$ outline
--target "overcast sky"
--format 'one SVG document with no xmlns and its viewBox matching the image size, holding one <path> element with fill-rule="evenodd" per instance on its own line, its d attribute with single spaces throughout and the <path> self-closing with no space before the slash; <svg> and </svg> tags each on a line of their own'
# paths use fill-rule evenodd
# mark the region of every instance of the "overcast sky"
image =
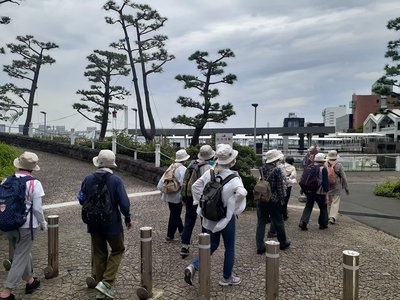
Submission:
<svg viewBox="0 0 400 300">
<path fill-rule="evenodd" d="M 387 41 L 400 38 L 386 28 L 387 21 L 400 16 L 400 0 L 298 0 L 294 1 L 240 0 L 151 0 L 139 2 L 148 4 L 168 19 L 161 32 L 169 37 L 165 48 L 177 58 L 166 64 L 163 73 L 151 77 L 149 85 L 156 127 L 166 129 L 174 127 L 170 119 L 179 114 L 195 115 L 199 110 L 183 109 L 176 102 L 178 96 L 197 96 L 184 89 L 182 84 L 173 78 L 178 74 L 198 74 L 194 63 L 186 59 L 197 50 L 207 51 L 213 59 L 219 49 L 228 48 L 233 50 L 237 57 L 227 60 L 228 65 L 224 72 L 236 74 L 239 80 L 232 85 L 220 86 L 220 96 L 215 100 L 222 104 L 229 101 L 233 104 L 236 115 L 229 118 L 224 127 L 254 127 L 254 108 L 250 105 L 257 102 L 257 127 L 274 127 L 283 125 L 283 120 L 291 111 L 308 122 L 322 122 L 322 109 L 346 104 L 347 111 L 352 94 L 370 94 L 371 85 L 383 74 L 384 64 L 388 62 L 384 57 Z M 87 62 L 86 58 L 95 49 L 112 50 L 108 45 L 122 37 L 121 29 L 116 25 L 105 24 L 104 17 L 109 14 L 101 6 L 107 1 L 93 0 L 23 0 L 20 5 L 9 3 L 0 5 L 0 15 L 11 17 L 12 21 L 9 25 L 0 25 L 0 45 L 14 41 L 17 35 L 32 35 L 39 41 L 57 43 L 59 48 L 47 52 L 56 60 L 56 64 L 44 66 L 41 70 L 36 98 L 38 105 L 34 110 L 33 118 L 34 128 L 43 123 L 43 116 L 40 111 L 47 112 L 47 125 L 64 125 L 68 128 L 83 129 L 94 124 L 87 121 L 72 108 L 72 104 L 79 101 L 78 89 L 88 89 L 89 83 L 83 75 Z M 14 56 L 9 53 L 0 56 L 0 65 L 9 64 Z M 124 84 L 129 90 L 133 88 L 129 79 L 118 78 L 118 84 Z M 136 99 L 132 95 L 124 102 L 131 108 L 136 107 Z M 12 81 L 6 73 L 0 71 L 0 84 Z M 134 112 L 130 110 L 129 128 L 134 128 Z M 118 127 L 124 128 L 123 113 L 118 114 Z M 25 120 L 24 116 L 16 123 L 23 124 Z M 211 122 L 207 127 L 217 127 Z"/>
</svg>

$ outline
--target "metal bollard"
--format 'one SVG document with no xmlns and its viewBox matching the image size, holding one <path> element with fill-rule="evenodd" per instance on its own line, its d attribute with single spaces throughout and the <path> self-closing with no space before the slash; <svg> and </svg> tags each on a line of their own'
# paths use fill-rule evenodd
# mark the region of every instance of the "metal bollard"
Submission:
<svg viewBox="0 0 400 300">
<path fill-rule="evenodd" d="M 14 245 L 13 243 L 9 241 L 9 258 L 4 260 L 3 263 L 3 265 L 6 271 L 9 271 L 11 268 L 12 263 L 14 254 Z"/>
<path fill-rule="evenodd" d="M 279 247 L 280 243 L 276 241 L 265 241 L 266 251 L 266 300 L 279 299 Z"/>
<path fill-rule="evenodd" d="M 46 279 L 54 278 L 54 277 L 58 276 L 59 270 L 59 233 L 58 235 L 59 227 L 59 215 L 52 215 L 48 217 L 48 266 L 44 270 L 44 274 Z"/>
<path fill-rule="evenodd" d="M 359 253 L 355 251 L 349 250 L 345 250 L 343 253 L 343 300 L 358 300 L 359 298 L 358 289 L 359 291 Z"/>
<path fill-rule="evenodd" d="M 141 287 L 137 289 L 137 296 L 141 299 L 147 299 L 153 296 L 153 292 L 152 290 L 153 286 L 152 271 L 152 227 L 140 227 L 141 251 Z"/>
<path fill-rule="evenodd" d="M 198 296 L 202 299 L 210 299 L 210 271 L 211 267 L 210 250 L 210 235 L 206 233 L 199 233 L 199 242 L 198 246 L 199 250 L 199 292 Z"/>
</svg>

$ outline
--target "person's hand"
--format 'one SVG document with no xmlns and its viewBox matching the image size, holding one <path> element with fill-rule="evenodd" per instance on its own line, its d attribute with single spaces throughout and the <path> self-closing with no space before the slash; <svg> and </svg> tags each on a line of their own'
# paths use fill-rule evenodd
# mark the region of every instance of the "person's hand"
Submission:
<svg viewBox="0 0 400 300">
<path fill-rule="evenodd" d="M 44 221 L 44 222 L 40 224 L 40 230 L 43 231 L 47 231 L 48 227 L 48 225 L 46 221 Z"/>
<path fill-rule="evenodd" d="M 125 223 L 126 226 L 128 230 L 132 228 L 132 224 L 130 221 L 129 223 Z"/>
<path fill-rule="evenodd" d="M 349 195 L 349 190 L 347 189 L 345 189 L 346 195 Z"/>
</svg>

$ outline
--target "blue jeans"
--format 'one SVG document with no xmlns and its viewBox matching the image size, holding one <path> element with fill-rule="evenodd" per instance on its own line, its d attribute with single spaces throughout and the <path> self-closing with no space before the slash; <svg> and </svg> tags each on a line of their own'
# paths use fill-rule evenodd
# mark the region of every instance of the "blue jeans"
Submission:
<svg viewBox="0 0 400 300">
<path fill-rule="evenodd" d="M 265 229 L 267 222 L 268 214 L 270 217 L 271 221 L 271 225 L 270 232 L 276 232 L 278 240 L 282 246 L 286 241 L 286 234 L 282 215 L 281 210 L 281 204 L 274 202 L 270 202 L 266 203 L 260 202 L 257 205 L 257 217 L 256 240 L 256 244 L 257 250 L 261 250 L 265 249 Z"/>
<path fill-rule="evenodd" d="M 211 250 L 210 251 L 212 255 L 219 245 L 221 236 L 222 236 L 224 242 L 225 250 L 224 256 L 223 277 L 228 280 L 232 275 L 233 268 L 235 256 L 235 247 L 236 225 L 236 217 L 234 214 L 231 219 L 227 225 L 224 229 L 218 232 L 213 233 L 207 229 L 207 231 L 210 235 Z M 192 263 L 195 269 L 198 270 L 199 268 L 199 257 L 197 254 Z"/>
<path fill-rule="evenodd" d="M 183 230 L 183 226 L 181 218 L 182 204 L 183 203 L 172 203 L 168 202 L 169 209 L 170 211 L 169 220 L 168 224 L 167 237 L 173 239 L 177 229 L 178 229 L 179 233 L 181 234 Z"/>
<path fill-rule="evenodd" d="M 315 201 L 318 205 L 320 210 L 320 214 L 318 220 L 319 225 L 322 226 L 327 226 L 328 224 L 328 215 L 327 204 L 325 195 L 321 195 L 314 193 L 305 193 L 307 200 L 301 218 L 301 222 L 308 224 L 310 219 L 313 208 Z"/>
<path fill-rule="evenodd" d="M 181 240 L 182 244 L 186 245 L 190 245 L 192 233 L 197 219 L 197 209 L 198 205 L 193 205 L 193 199 L 191 198 L 187 198 L 185 202 L 186 204 L 186 209 L 185 218 L 184 222 L 182 235 Z M 204 228 L 202 228 L 202 232 L 206 232 Z"/>
</svg>

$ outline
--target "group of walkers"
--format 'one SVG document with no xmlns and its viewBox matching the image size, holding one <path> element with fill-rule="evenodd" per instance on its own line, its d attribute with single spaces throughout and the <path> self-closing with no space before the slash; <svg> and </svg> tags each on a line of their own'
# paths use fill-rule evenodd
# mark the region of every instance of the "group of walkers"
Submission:
<svg viewBox="0 0 400 300">
<path fill-rule="evenodd" d="M 245 210 L 247 192 L 237 171 L 233 170 L 239 152 L 227 144 L 219 144 L 215 152 L 210 145 L 202 145 L 196 159 L 185 166 L 190 157 L 184 149 L 176 151 L 175 160 L 160 179 L 157 187 L 161 192 L 161 199 L 168 203 L 169 217 L 165 241 L 170 242 L 175 241 L 175 236 L 178 230 L 181 243 L 180 255 L 184 258 L 190 255 L 191 238 L 198 215 L 201 223 L 201 231 L 210 234 L 210 252 L 214 254 L 223 238 L 225 251 L 222 276 L 218 283 L 223 286 L 241 284 L 241 278 L 234 273 L 236 229 L 238 216 Z M 123 223 L 128 230 L 132 227 L 129 201 L 122 179 L 113 173 L 113 169 L 117 167 L 115 154 L 109 150 L 101 150 L 97 156 L 93 158 L 93 164 L 98 170 L 84 178 L 77 196 L 82 208 L 82 218 L 91 237 L 92 255 L 91 259 L 92 275 L 87 281 L 88 286 L 95 288 L 110 299 L 114 297 L 113 285 L 125 249 Z M 47 226 L 42 207 L 43 188 L 40 182 L 32 177 L 32 172 L 40 170 L 37 154 L 30 152 L 25 152 L 13 161 L 17 170 L 14 177 L 22 178 L 25 189 L 26 220 L 19 229 L 8 231 L 7 237 L 14 250 L 13 260 L 0 299 L 12 300 L 16 298 L 13 291 L 22 279 L 26 282 L 25 294 L 33 293 L 40 285 L 39 279 L 33 276 L 32 258 L 30 254 L 37 229 L 46 230 Z M 319 153 L 315 145 L 305 159 L 306 164 L 300 181 L 301 191 L 308 197 L 299 224 L 300 230 L 307 230 L 314 203 L 317 202 L 320 210 L 318 221 L 320 230 L 336 223 L 342 189 L 349 193 L 346 176 L 342 165 L 336 161 L 339 157 L 336 151 L 329 151 L 327 155 Z M 285 157 L 280 151 L 274 149 L 267 152 L 265 164 L 260 168 L 261 175 L 268 180 L 272 194 L 268 201 L 257 203 L 256 254 L 265 254 L 265 231 L 267 223 L 271 223 L 266 238 L 278 238 L 281 250 L 287 250 L 291 244 L 286 235 L 285 222 L 289 217 L 287 206 L 291 193 L 292 186 L 297 182 L 297 175 L 293 157 Z M 219 182 L 220 197 L 223 213 L 218 219 L 211 218 L 203 207 L 205 196 L 212 188 L 212 182 Z M 193 260 L 183 271 L 184 281 L 193 286 L 194 276 L 199 267 L 199 256 L 195 255 Z M 307 189 L 306 179 L 310 177 L 313 169 L 318 178 L 318 189 Z M 186 215 L 182 223 L 181 214 L 184 206 Z"/>
</svg>

